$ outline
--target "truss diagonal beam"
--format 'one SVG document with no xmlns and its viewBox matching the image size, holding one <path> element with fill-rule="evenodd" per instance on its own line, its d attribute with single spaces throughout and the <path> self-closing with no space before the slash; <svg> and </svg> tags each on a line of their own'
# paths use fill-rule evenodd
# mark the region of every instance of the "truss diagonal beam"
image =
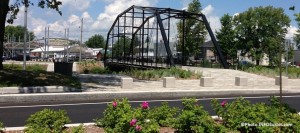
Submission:
<svg viewBox="0 0 300 133">
<path fill-rule="evenodd" d="M 167 36 L 165 31 L 164 28 L 161 17 L 159 13 L 156 13 L 157 20 L 161 33 L 163 40 L 166 50 L 168 59 L 167 58 L 168 63 L 172 66 L 174 66 L 174 62 L 171 50 L 169 46 Z"/>
</svg>

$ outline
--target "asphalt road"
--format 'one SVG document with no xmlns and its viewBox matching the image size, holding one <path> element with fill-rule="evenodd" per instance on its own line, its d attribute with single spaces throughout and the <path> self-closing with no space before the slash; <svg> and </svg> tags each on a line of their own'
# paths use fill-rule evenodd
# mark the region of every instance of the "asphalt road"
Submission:
<svg viewBox="0 0 300 133">
<path fill-rule="evenodd" d="M 45 108 L 50 108 L 56 110 L 63 109 L 61 110 L 66 110 L 68 115 L 71 119 L 71 123 L 81 123 L 94 122 L 94 118 L 100 118 L 103 116 L 102 114 L 105 109 L 107 105 L 108 101 L 91 101 L 87 103 L 80 103 L 80 100 L 75 102 L 61 103 L 33 103 L 11 104 L 0 104 L 0 120 L 4 123 L 6 127 L 15 127 L 24 126 L 26 123 L 26 119 L 32 114 Z M 132 106 L 135 107 L 139 106 L 143 101 L 148 101 L 150 106 L 150 107 L 157 106 L 163 101 L 168 101 L 170 106 L 182 107 L 181 99 L 163 100 L 152 100 L 140 99 L 130 100 Z M 291 107 L 296 109 L 300 113 L 300 96 L 287 96 L 283 98 L 284 102 L 288 103 Z M 211 98 L 199 98 L 198 104 L 203 105 L 205 110 L 209 111 L 210 115 L 215 115 L 215 113 L 210 106 L 210 102 Z M 250 100 L 253 103 L 261 102 L 268 103 L 269 96 L 264 96 L 260 97 L 247 97 L 246 99 Z M 232 98 L 217 98 L 221 101 L 226 100 L 229 102 L 236 98 L 234 97 Z"/>
</svg>

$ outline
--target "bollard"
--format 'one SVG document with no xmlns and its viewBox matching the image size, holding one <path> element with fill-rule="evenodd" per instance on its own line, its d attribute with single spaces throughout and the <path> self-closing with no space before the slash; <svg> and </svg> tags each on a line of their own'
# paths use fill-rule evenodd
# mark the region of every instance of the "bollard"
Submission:
<svg viewBox="0 0 300 133">
<path fill-rule="evenodd" d="M 288 84 L 288 78 L 284 76 L 282 76 L 282 86 L 287 86 Z M 280 85 L 280 76 L 276 76 L 275 79 L 275 85 Z"/>
<path fill-rule="evenodd" d="M 212 87 L 213 85 L 213 78 L 211 77 L 202 77 L 200 80 L 200 86 L 207 87 Z"/>
<path fill-rule="evenodd" d="M 245 77 L 235 77 L 235 85 L 238 86 L 247 86 L 248 79 Z"/>
<path fill-rule="evenodd" d="M 168 88 L 174 88 L 175 86 L 175 78 L 173 77 L 164 77 L 163 80 L 163 87 Z"/>
<path fill-rule="evenodd" d="M 124 78 L 126 77 L 122 77 L 121 80 L 121 88 L 125 89 L 129 89 L 133 88 L 133 79 L 129 77 Z"/>
</svg>

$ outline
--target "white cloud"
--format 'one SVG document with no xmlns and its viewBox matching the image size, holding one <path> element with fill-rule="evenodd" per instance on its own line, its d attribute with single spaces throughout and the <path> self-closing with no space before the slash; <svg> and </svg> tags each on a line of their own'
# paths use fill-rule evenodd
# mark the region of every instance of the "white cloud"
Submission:
<svg viewBox="0 0 300 133">
<path fill-rule="evenodd" d="M 145 0 L 111 0 L 107 2 L 112 2 L 105 6 L 105 10 L 104 13 L 100 13 L 97 18 L 97 19 L 92 25 L 92 29 L 97 30 L 109 29 L 113 22 L 116 18 L 118 14 L 119 14 L 128 8 L 133 5 L 142 6 L 153 6 L 158 1 L 156 0 L 151 0 L 153 1 Z"/>
<path fill-rule="evenodd" d="M 70 6 L 70 9 L 74 10 L 72 9 L 74 9 L 78 10 L 83 11 L 90 7 L 91 3 L 95 1 L 96 0 L 60 0 L 62 3 L 62 7 L 66 6 Z"/>
<path fill-rule="evenodd" d="M 214 9 L 212 5 L 209 5 L 205 7 L 202 11 L 202 12 L 206 17 L 208 21 L 213 32 L 215 33 L 215 32 L 220 30 L 221 28 L 220 17 L 216 16 L 214 13 Z M 209 40 L 210 38 L 211 37 L 206 38 Z"/>
<path fill-rule="evenodd" d="M 293 26 L 291 26 L 287 29 L 288 31 L 285 38 L 288 39 L 292 39 L 292 41 L 295 33 L 296 33 L 297 29 L 297 27 Z"/>
</svg>

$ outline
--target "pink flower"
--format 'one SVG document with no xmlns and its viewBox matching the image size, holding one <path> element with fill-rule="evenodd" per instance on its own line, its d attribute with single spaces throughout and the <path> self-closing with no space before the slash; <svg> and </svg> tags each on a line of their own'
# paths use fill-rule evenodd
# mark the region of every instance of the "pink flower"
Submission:
<svg viewBox="0 0 300 133">
<path fill-rule="evenodd" d="M 135 125 L 137 121 L 137 119 L 133 119 L 130 121 L 130 125 L 131 127 Z"/>
<path fill-rule="evenodd" d="M 142 105 L 143 110 L 144 109 L 148 109 L 149 108 L 149 104 L 147 102 L 143 102 Z"/>
<path fill-rule="evenodd" d="M 141 131 L 142 130 L 141 126 L 137 125 L 136 125 L 135 129 L 137 130 L 135 131 Z"/>
<path fill-rule="evenodd" d="M 222 108 L 223 107 L 227 104 L 227 101 L 223 101 L 221 104 Z"/>
<path fill-rule="evenodd" d="M 117 102 L 115 100 L 112 104 L 113 107 L 117 107 Z"/>
</svg>

